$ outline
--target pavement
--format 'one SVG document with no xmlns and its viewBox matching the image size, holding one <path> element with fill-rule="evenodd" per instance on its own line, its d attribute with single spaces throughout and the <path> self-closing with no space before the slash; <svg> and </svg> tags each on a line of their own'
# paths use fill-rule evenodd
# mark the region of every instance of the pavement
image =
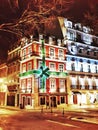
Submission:
<svg viewBox="0 0 98 130">
<path fill-rule="evenodd" d="M 84 112 L 82 111 L 86 112 L 86 108 L 89 109 L 91 109 L 98 110 L 98 104 L 94 105 L 96 104 L 93 104 L 89 105 L 80 105 L 82 106 L 78 105 L 68 105 L 64 107 L 60 106 L 62 107 L 52 108 L 47 108 L 47 109 L 41 106 L 42 107 L 38 107 L 34 109 L 31 108 L 27 109 L 20 109 L 19 107 L 11 106 L 0 106 L 0 108 L 5 108 L 10 110 L 21 111 L 53 111 L 51 110 L 56 111 L 76 111 L 74 112 L 78 111 L 76 112 L 82 112 L 80 111 Z"/>
</svg>

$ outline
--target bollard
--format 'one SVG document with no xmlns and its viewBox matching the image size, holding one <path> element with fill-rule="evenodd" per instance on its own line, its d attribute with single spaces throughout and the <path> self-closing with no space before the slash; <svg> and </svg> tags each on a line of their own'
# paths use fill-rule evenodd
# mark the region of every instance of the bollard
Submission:
<svg viewBox="0 0 98 130">
<path fill-rule="evenodd" d="M 64 107 L 63 109 L 63 112 L 62 113 L 64 117 Z"/>
</svg>

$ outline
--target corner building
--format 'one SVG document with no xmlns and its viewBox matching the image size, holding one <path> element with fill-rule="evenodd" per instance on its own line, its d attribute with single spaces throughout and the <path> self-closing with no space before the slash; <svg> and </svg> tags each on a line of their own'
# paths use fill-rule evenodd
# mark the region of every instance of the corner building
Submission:
<svg viewBox="0 0 98 130">
<path fill-rule="evenodd" d="M 66 56 L 66 49 L 62 44 L 61 40 L 60 39 L 56 40 L 54 40 L 52 36 L 47 39 L 44 38 L 45 40 L 44 44 L 45 54 L 45 66 L 49 68 L 49 77 L 45 79 L 44 87 L 43 88 L 42 82 L 42 78 L 39 77 L 39 74 L 40 68 L 42 65 L 42 43 L 41 39 L 43 39 L 43 36 L 44 35 L 39 35 L 39 40 L 34 39 L 31 35 L 29 39 L 27 38 L 26 37 L 21 40 L 21 54 L 20 73 L 20 104 L 21 104 L 23 108 L 35 108 L 39 106 L 50 107 L 56 107 L 59 105 L 68 103 L 67 90 L 67 83 L 66 79 L 68 74 L 66 71 L 66 60 L 65 62 Z"/>
<path fill-rule="evenodd" d="M 66 58 L 66 70 L 68 71 L 69 75 L 67 79 L 68 85 L 68 96 L 69 100 L 68 104 L 80 104 L 78 105 L 87 104 L 93 104 L 98 103 L 98 37 L 94 35 L 93 35 L 92 31 L 93 30 L 88 27 L 81 25 L 83 24 L 77 23 L 75 24 L 71 21 L 65 18 L 60 17 L 58 18 L 62 33 L 62 34 L 64 38 L 64 44 L 65 44 L 67 49 Z"/>
</svg>

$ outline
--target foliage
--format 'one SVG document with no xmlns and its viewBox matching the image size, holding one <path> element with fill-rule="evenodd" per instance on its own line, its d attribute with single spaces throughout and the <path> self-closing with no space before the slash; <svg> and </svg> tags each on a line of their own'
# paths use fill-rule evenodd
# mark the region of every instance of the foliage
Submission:
<svg viewBox="0 0 98 130">
<path fill-rule="evenodd" d="M 67 11 L 69 10 L 74 2 L 73 0 L 29 0 L 28 4 L 27 2 L 27 7 L 24 11 L 19 19 L 12 23 L 7 23 L 3 24 L 0 26 L 0 30 L 6 31 L 12 33 L 13 33 L 19 37 L 27 36 L 32 33 L 32 34 L 37 33 L 43 32 L 44 30 L 44 25 L 47 24 L 49 26 L 51 26 L 52 20 L 57 16 L 65 16 Z"/>
</svg>

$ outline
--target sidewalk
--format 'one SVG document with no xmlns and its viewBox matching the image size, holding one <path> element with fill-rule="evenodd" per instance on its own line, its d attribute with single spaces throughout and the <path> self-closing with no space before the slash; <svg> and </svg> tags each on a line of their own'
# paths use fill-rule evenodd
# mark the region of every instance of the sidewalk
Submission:
<svg viewBox="0 0 98 130">
<path fill-rule="evenodd" d="M 75 111 L 80 112 L 78 111 L 82 112 L 80 111 L 84 112 L 82 111 L 86 112 L 85 108 L 86 110 L 86 108 L 89 109 L 93 109 L 98 110 L 98 104 L 94 105 L 80 105 L 82 106 L 76 105 L 72 105 L 62 106 L 64 107 L 60 106 L 62 107 L 53 108 L 52 107 L 53 111 L 63 111 L 61 110 L 68 111 L 74 111 L 77 112 Z M 29 109 L 21 109 L 20 107 L 10 106 L 0 106 L 0 108 L 9 109 L 9 110 L 22 111 L 50 111 L 51 109 L 51 108 L 47 108 L 47 109 L 41 106 L 34 109 L 33 108 Z"/>
</svg>

